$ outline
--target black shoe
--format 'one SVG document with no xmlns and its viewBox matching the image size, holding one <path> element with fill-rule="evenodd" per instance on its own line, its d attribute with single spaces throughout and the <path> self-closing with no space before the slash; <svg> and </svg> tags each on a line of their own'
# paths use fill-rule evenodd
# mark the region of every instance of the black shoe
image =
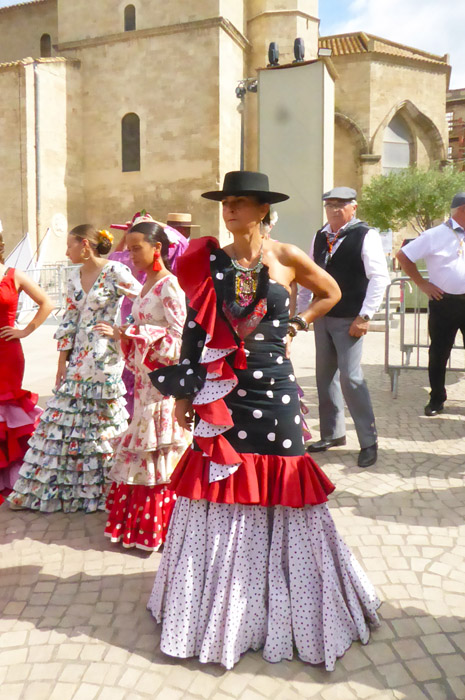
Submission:
<svg viewBox="0 0 465 700">
<path fill-rule="evenodd" d="M 429 417 L 437 415 L 443 411 L 444 407 L 444 403 L 436 404 L 430 401 L 425 407 L 424 410 L 424 414 Z"/>
<path fill-rule="evenodd" d="M 373 445 L 365 448 L 361 448 L 358 458 L 358 466 L 363 468 L 371 466 L 375 464 L 377 460 L 377 442 Z"/>
<path fill-rule="evenodd" d="M 310 444 L 306 449 L 308 453 L 314 453 L 324 451 L 332 447 L 341 446 L 346 445 L 346 435 L 338 438 L 332 439 L 322 439 L 316 442 Z"/>
</svg>

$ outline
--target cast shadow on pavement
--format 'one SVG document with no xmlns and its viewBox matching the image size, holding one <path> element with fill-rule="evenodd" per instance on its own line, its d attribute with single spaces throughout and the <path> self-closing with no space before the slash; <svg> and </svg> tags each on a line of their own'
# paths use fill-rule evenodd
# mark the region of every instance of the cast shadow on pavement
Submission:
<svg viewBox="0 0 465 700">
<path fill-rule="evenodd" d="M 450 479 L 463 479 L 465 472 L 465 462 L 463 454 L 442 454 L 410 450 L 402 450 L 386 447 L 381 436 L 378 451 L 378 458 L 376 464 L 370 467 L 362 469 L 357 466 L 358 446 L 352 449 L 346 447 L 331 449 L 313 456 L 330 478 L 335 478 L 337 487 L 337 473 L 342 470 L 344 474 L 358 475 L 380 474 L 384 476 L 390 474 L 412 484 L 412 489 L 417 487 L 416 480 L 429 479 L 433 485 L 437 479 L 438 490 L 446 492 L 449 487 L 446 482 Z M 337 470 L 335 475 L 332 471 L 333 466 Z"/>
<path fill-rule="evenodd" d="M 434 417 L 425 417 L 423 408 L 429 400 L 429 395 L 427 390 L 428 382 L 426 371 L 407 372 L 401 375 L 404 381 L 399 383 L 398 397 L 394 398 L 390 390 L 390 379 L 381 365 L 370 365 L 363 368 L 372 401 L 379 437 L 400 440 L 412 440 L 413 437 L 423 442 L 433 442 L 437 440 L 447 440 L 454 441 L 465 436 L 462 419 L 465 415 L 465 402 L 450 390 L 450 399 L 446 402 L 444 412 Z M 298 381 L 304 392 L 304 402 L 310 411 L 306 418 L 315 440 L 319 439 L 318 396 L 314 377 L 307 375 L 298 377 Z M 447 377 L 446 388 L 462 379 L 463 372 L 458 376 L 451 371 Z M 345 411 L 348 430 L 354 426 L 346 406 Z"/>
<path fill-rule="evenodd" d="M 352 506 L 352 512 L 362 517 L 372 520 L 408 524 L 406 525 L 436 528 L 441 527 L 447 528 L 460 527 L 465 521 L 464 488 L 460 486 L 440 490 L 422 489 L 415 489 L 411 491 L 394 492 L 375 496 L 356 496 L 357 505 Z"/>
<path fill-rule="evenodd" d="M 125 556 L 141 559 L 148 559 L 152 553 L 134 548 L 123 548 L 122 543 L 113 543 L 103 534 L 108 515 L 102 511 L 86 514 L 79 512 L 66 514 L 61 511 L 54 513 L 42 513 L 37 511 L 25 510 L 10 510 L 7 501 L 0 506 L 0 544 L 9 544 L 17 540 L 27 538 L 35 540 L 44 544 L 55 544 L 81 551 L 95 550 L 102 552 L 124 553 Z"/>
<path fill-rule="evenodd" d="M 164 666 L 180 666 L 219 678 L 229 673 L 218 664 L 201 664 L 195 659 L 177 659 L 164 655 L 160 650 L 160 628 L 145 607 L 153 582 L 153 572 L 94 576 L 82 573 L 67 577 L 42 574 L 39 566 L 27 565 L 2 570 L 1 597 L 2 620 L 31 623 L 37 630 L 53 630 L 55 644 L 67 642 L 89 643 L 89 639 L 102 643 L 110 648 L 116 647 L 145 658 L 153 664 Z M 423 610 L 410 606 L 401 609 L 388 602 L 381 609 L 382 626 L 373 632 L 372 640 L 365 648 L 358 642 L 354 642 L 343 658 L 355 654 L 358 662 L 347 670 L 339 659 L 333 672 L 327 673 L 322 665 L 312 666 L 296 659 L 272 664 L 264 663 L 260 651 L 245 653 L 231 674 L 259 673 L 289 682 L 298 678 L 300 687 L 307 682 L 333 686 L 335 682 L 355 679 L 355 672 L 362 667 L 371 669 L 363 683 L 380 690 L 397 688 L 396 683 L 389 676 L 389 664 L 378 669 L 377 654 L 383 651 L 389 660 L 404 669 L 403 679 L 412 678 L 412 667 L 421 657 L 438 669 L 436 678 L 445 684 L 447 675 L 443 665 L 434 660 L 437 655 L 441 661 L 441 648 L 434 655 L 423 642 L 420 634 L 440 633 L 447 639 L 456 655 L 464 655 L 464 622 L 453 616 L 431 616 Z M 415 655 L 403 658 L 402 645 L 411 641 L 416 647 Z M 42 605 L 34 604 L 34 596 L 41 596 Z M 386 641 L 395 652 L 386 650 Z M 360 665 L 360 652 L 366 660 Z"/>
</svg>

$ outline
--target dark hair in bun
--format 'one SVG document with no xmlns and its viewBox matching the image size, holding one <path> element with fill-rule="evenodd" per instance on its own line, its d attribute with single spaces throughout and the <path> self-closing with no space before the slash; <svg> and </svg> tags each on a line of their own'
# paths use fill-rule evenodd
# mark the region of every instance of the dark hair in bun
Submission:
<svg viewBox="0 0 465 700">
<path fill-rule="evenodd" d="M 157 243 L 161 243 L 161 254 L 165 267 L 169 270 L 171 270 L 171 264 L 168 257 L 170 242 L 162 226 L 161 226 L 155 222 L 141 222 L 132 227 L 127 233 L 140 233 L 144 236 L 144 240 L 153 246 Z"/>
<path fill-rule="evenodd" d="M 70 234 L 80 239 L 80 240 L 87 239 L 94 252 L 98 256 L 103 256 L 107 254 L 111 251 L 113 240 L 111 234 L 105 231 L 99 231 L 92 225 L 88 224 L 84 224 L 75 227 L 70 232 Z"/>
</svg>

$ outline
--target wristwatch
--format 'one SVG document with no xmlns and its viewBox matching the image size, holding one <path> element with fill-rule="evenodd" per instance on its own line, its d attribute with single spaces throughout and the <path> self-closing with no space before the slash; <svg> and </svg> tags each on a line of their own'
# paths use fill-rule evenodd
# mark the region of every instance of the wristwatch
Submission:
<svg viewBox="0 0 465 700">
<path fill-rule="evenodd" d="M 360 318 L 361 318 L 365 321 L 369 321 L 371 320 L 369 315 L 365 314 L 360 314 Z"/>
</svg>

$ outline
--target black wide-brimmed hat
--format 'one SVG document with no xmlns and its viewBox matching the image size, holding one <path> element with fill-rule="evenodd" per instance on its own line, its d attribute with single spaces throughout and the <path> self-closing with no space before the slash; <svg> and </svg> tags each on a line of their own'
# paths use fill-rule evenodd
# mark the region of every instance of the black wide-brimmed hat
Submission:
<svg viewBox="0 0 465 700">
<path fill-rule="evenodd" d="M 215 201 L 220 201 L 229 196 L 255 196 L 262 202 L 271 204 L 287 200 L 289 196 L 282 193 L 270 191 L 269 186 L 269 180 L 267 175 L 259 172 L 249 171 L 232 171 L 225 174 L 223 186 L 222 190 L 206 192 L 200 196 Z"/>
</svg>

